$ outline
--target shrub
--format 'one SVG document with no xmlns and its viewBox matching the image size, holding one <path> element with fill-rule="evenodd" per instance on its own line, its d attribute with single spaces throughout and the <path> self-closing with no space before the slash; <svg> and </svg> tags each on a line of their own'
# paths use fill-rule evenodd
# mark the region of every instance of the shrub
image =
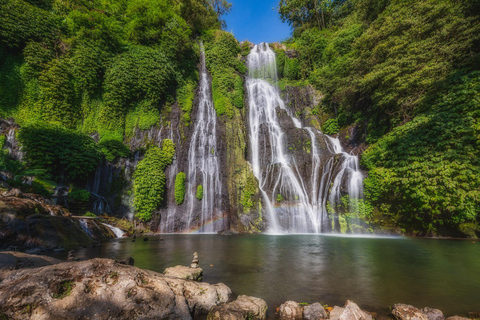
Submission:
<svg viewBox="0 0 480 320">
<path fill-rule="evenodd" d="M 97 216 L 93 213 L 89 211 L 88 211 L 83 215 L 86 217 L 95 217 Z"/>
<path fill-rule="evenodd" d="M 88 202 L 90 198 L 90 192 L 89 192 L 85 190 L 74 188 L 73 188 L 69 190 L 68 197 L 69 200 L 72 200 L 76 202 Z"/>
<path fill-rule="evenodd" d="M 172 164 L 175 153 L 175 146 L 174 142 L 170 139 L 164 139 L 162 142 L 162 153 L 161 151 L 162 159 L 162 170 L 165 170 L 168 165 Z"/>
<path fill-rule="evenodd" d="M 203 198 L 203 187 L 200 183 L 200 185 L 198 185 L 196 193 L 196 197 L 200 202 Z"/>
<path fill-rule="evenodd" d="M 151 146 L 147 151 L 143 159 L 139 162 L 134 175 L 134 182 L 133 186 L 134 192 L 134 205 L 137 212 L 136 216 L 145 221 L 151 220 L 152 213 L 163 202 L 166 180 L 165 175 L 163 171 L 166 167 L 165 162 L 165 157 L 161 149 L 155 146 Z"/>
<path fill-rule="evenodd" d="M 339 127 L 337 119 L 328 119 L 323 125 L 323 132 L 328 135 L 332 135 L 338 133 L 339 129 Z"/>
<path fill-rule="evenodd" d="M 184 202 L 186 183 L 186 176 L 184 172 L 179 172 L 176 177 L 175 182 L 175 199 L 177 204 L 180 205 Z"/>
<path fill-rule="evenodd" d="M 18 135 L 19 140 L 22 145 L 27 163 L 32 167 L 45 169 L 47 172 L 59 178 L 64 174 L 68 178 L 76 180 L 85 180 L 96 168 L 101 159 L 101 154 L 94 140 L 87 135 L 55 125 L 43 124 L 33 124 L 23 127 L 20 131 Z"/>
<path fill-rule="evenodd" d="M 121 141 L 115 140 L 102 140 L 98 145 L 106 160 L 110 162 L 114 161 L 117 158 L 122 157 L 124 158 L 130 156 L 130 151 L 127 146 L 124 145 Z"/>
</svg>

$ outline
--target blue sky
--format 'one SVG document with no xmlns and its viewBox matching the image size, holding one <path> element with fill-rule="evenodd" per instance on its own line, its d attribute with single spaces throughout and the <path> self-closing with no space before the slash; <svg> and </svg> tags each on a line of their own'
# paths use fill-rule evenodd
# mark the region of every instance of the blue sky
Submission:
<svg viewBox="0 0 480 320">
<path fill-rule="evenodd" d="M 226 21 L 227 25 L 226 31 L 233 32 L 234 36 L 240 41 L 247 40 L 254 43 L 267 42 L 278 42 L 290 37 L 291 30 L 287 23 L 282 23 L 277 8 L 279 0 L 228 0 L 233 5 L 230 13 L 221 17 Z"/>
</svg>

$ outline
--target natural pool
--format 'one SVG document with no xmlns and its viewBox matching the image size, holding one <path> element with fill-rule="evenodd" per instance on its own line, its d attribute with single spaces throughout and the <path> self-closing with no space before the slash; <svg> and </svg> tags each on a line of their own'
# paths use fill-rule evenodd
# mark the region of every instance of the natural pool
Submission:
<svg viewBox="0 0 480 320">
<path fill-rule="evenodd" d="M 480 311 L 480 243 L 471 241 L 436 240 L 403 238 L 353 237 L 341 237 L 321 235 L 287 235 L 283 236 L 261 235 L 223 236 L 215 235 L 164 235 L 149 238 L 148 242 L 139 237 L 134 243 L 129 238 L 113 240 L 95 248 L 82 248 L 77 253 L 77 258 L 83 259 L 98 257 L 117 259 L 134 258 L 136 266 L 161 272 L 167 267 L 190 264 L 193 252 L 198 252 L 201 266 L 204 270 L 204 281 L 211 283 L 223 282 L 231 288 L 235 295 L 245 294 L 266 299 L 271 315 L 275 307 L 288 300 L 303 302 L 320 302 L 332 305 L 342 305 L 348 299 L 355 301 L 361 307 L 367 310 L 386 310 L 395 303 L 405 303 L 420 307 L 428 306 L 441 309 L 446 315 L 463 314 L 469 311 Z"/>
</svg>

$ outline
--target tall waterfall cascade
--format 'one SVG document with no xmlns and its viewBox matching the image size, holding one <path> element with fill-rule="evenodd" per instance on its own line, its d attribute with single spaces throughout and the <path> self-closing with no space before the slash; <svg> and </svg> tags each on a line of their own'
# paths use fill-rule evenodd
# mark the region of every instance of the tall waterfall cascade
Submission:
<svg viewBox="0 0 480 320">
<path fill-rule="evenodd" d="M 318 233 L 330 231 L 332 227 L 327 210 L 327 204 L 332 208 L 341 202 L 342 196 L 348 194 L 351 203 L 363 196 L 363 178 L 359 168 L 358 157 L 346 153 L 341 146 L 339 140 L 328 136 L 313 127 L 304 127 L 301 122 L 285 104 L 281 97 L 277 84 L 276 58 L 274 53 L 265 42 L 254 47 L 248 57 L 247 65 L 249 72 L 246 83 L 249 106 L 248 116 L 251 151 L 251 160 L 254 173 L 258 180 L 263 199 L 266 206 L 265 210 L 269 225 L 269 233 Z M 309 139 L 310 148 L 307 161 L 302 161 L 289 145 L 288 140 L 292 131 Z"/>
<path fill-rule="evenodd" d="M 212 99 L 211 87 L 206 66 L 205 55 L 205 51 L 202 43 L 200 43 L 201 50 L 200 55 L 201 61 L 199 99 L 194 128 L 191 138 L 188 155 L 188 165 L 186 203 L 188 207 L 188 230 L 195 230 L 202 233 L 208 233 L 217 232 L 223 229 L 222 221 L 223 213 L 221 209 L 222 203 L 222 184 L 220 175 L 221 171 L 219 151 L 217 147 L 217 118 Z M 197 189 L 200 184 L 203 188 L 203 197 L 200 201 L 196 197 Z"/>
</svg>

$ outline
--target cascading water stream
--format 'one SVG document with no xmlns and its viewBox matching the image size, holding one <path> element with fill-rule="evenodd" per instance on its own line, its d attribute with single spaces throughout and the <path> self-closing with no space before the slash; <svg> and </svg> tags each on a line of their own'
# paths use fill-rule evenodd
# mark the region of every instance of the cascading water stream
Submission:
<svg viewBox="0 0 480 320">
<path fill-rule="evenodd" d="M 249 75 L 247 79 L 247 87 L 249 102 L 249 124 L 252 153 L 251 159 L 254 173 L 258 180 L 261 192 L 265 203 L 269 225 L 269 231 L 273 233 L 318 233 L 330 230 L 328 225 L 327 200 L 332 204 L 339 203 L 342 193 L 341 187 L 346 183 L 350 199 L 356 199 L 362 196 L 362 175 L 359 169 L 357 157 L 348 154 L 343 151 L 338 140 L 324 135 L 316 129 L 309 127 L 302 127 L 301 123 L 285 105 L 279 94 L 277 83 L 276 58 L 274 53 L 267 44 L 263 43 L 254 47 L 248 57 Z M 278 117 L 277 109 L 284 111 L 295 128 L 305 132 L 310 136 L 311 154 L 311 173 L 309 178 L 302 176 L 295 156 L 288 151 L 285 133 Z M 323 139 L 323 144 L 328 146 L 327 151 L 319 147 L 320 139 Z M 338 173 L 333 174 L 338 165 L 335 159 L 342 160 Z M 343 155 L 338 158 L 337 154 Z"/>
<path fill-rule="evenodd" d="M 206 233 L 210 233 L 220 231 L 223 227 L 216 224 L 214 222 L 223 216 L 221 209 L 222 185 L 220 175 L 221 171 L 217 145 L 216 112 L 213 104 L 210 84 L 207 71 L 203 43 L 200 43 L 201 50 L 200 54 L 201 60 L 200 85 L 199 100 L 195 122 L 194 130 L 192 136 L 188 154 L 188 185 L 186 199 L 189 214 L 188 225 L 189 230 L 195 229 L 199 232 Z M 202 200 L 196 199 L 197 186 L 201 184 L 203 188 L 203 196 Z M 201 201 L 201 208 L 198 209 L 197 201 Z"/>
</svg>

